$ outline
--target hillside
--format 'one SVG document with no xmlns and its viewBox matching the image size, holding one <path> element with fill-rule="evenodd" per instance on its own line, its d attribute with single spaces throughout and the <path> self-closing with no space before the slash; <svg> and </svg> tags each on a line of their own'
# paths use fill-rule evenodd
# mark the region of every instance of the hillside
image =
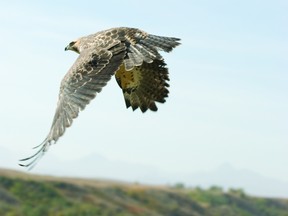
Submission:
<svg viewBox="0 0 288 216">
<path fill-rule="evenodd" d="M 0 215 L 18 216 L 27 215 L 32 216 L 40 215 L 63 216 L 67 215 L 72 216 L 90 215 L 111 216 L 131 216 L 135 215 L 144 216 L 158 216 L 162 215 L 167 216 L 240 216 L 288 216 L 288 200 L 251 197 L 240 190 L 232 189 L 224 193 L 220 187 L 213 187 L 208 190 L 203 190 L 200 188 L 191 189 L 185 188 L 180 184 L 173 187 L 158 186 L 150 186 L 109 181 L 100 180 L 64 178 L 60 178 L 45 176 L 39 176 L 8 170 L 0 169 Z"/>
</svg>

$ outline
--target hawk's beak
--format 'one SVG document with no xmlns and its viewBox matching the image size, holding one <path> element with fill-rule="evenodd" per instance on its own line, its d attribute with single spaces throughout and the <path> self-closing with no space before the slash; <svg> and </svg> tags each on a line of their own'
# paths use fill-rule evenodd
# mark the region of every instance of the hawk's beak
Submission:
<svg viewBox="0 0 288 216">
<path fill-rule="evenodd" d="M 68 46 L 65 47 L 65 51 L 69 50 L 70 48 L 69 44 Z"/>
</svg>

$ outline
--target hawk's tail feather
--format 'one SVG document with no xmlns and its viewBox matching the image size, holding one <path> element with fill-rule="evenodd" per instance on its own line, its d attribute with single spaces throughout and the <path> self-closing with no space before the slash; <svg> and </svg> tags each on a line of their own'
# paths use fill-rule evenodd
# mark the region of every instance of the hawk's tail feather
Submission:
<svg viewBox="0 0 288 216">
<path fill-rule="evenodd" d="M 145 92 L 144 94 L 141 92 L 136 93 L 134 92 L 130 94 L 129 99 L 125 98 L 126 108 L 132 107 L 133 112 L 134 111 L 139 108 L 144 113 L 149 109 L 153 111 L 157 111 L 158 109 L 154 101 L 146 97 L 145 96 Z M 158 102 L 162 102 L 163 103 L 162 101 L 158 101 Z"/>
<path fill-rule="evenodd" d="M 140 105 L 140 109 L 144 114 L 148 109 L 148 108 L 153 111 L 157 111 L 158 109 L 154 101 L 145 96 L 145 93 L 140 93 L 139 91 L 138 96 L 140 101 L 141 101 Z"/>
<path fill-rule="evenodd" d="M 121 71 L 116 73 L 115 77 L 117 82 L 122 89 L 126 105 L 127 108 L 132 107 L 133 111 L 140 108 L 143 113 L 149 109 L 153 111 L 157 111 L 157 107 L 156 102 L 165 103 L 167 97 L 169 93 L 168 86 L 169 88 L 169 78 L 168 69 L 165 64 L 164 60 L 155 59 L 152 63 L 143 62 L 142 66 L 134 67 L 131 72 L 122 69 Z M 132 72 L 133 76 L 129 77 Z"/>
<path fill-rule="evenodd" d="M 137 109 L 140 105 L 141 102 L 140 101 L 136 93 L 134 92 L 132 92 L 130 96 L 131 104 L 131 108 L 132 106 L 133 111 Z"/>
<path fill-rule="evenodd" d="M 144 113 L 145 112 L 149 109 L 153 111 L 157 111 L 158 109 L 153 99 L 147 97 L 146 94 L 148 94 L 144 91 L 140 89 L 139 90 L 137 93 L 137 95 L 135 91 L 135 95 L 138 97 L 140 110 Z"/>
</svg>

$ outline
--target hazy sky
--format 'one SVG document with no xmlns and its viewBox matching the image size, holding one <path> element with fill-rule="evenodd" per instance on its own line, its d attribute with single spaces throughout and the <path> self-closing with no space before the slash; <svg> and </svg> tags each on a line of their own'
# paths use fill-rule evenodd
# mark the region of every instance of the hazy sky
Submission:
<svg viewBox="0 0 288 216">
<path fill-rule="evenodd" d="M 154 34 L 182 38 L 182 45 L 169 54 L 164 54 L 170 73 L 170 95 L 165 104 L 158 104 L 158 113 L 148 112 L 143 114 L 138 110 L 134 112 L 126 109 L 122 93 L 113 77 L 109 83 L 90 105 L 83 111 L 55 146 L 51 147 L 45 158 L 39 163 L 34 172 L 41 170 L 41 164 L 49 163 L 60 168 L 62 164 L 53 164 L 52 155 L 66 159 L 78 159 L 84 156 L 96 153 L 110 159 L 152 166 L 166 171 L 189 173 L 201 170 L 208 170 L 227 162 L 238 168 L 248 169 L 270 177 L 288 181 L 288 84 L 288 13 L 288 0 L 279 1 L 248 0 L 158 1 L 153 0 L 139 1 L 18 1 L 11 1 L 0 2 L 1 71 L 0 90 L 2 105 L 0 109 L 0 147 L 12 151 L 18 158 L 25 157 L 32 153 L 31 147 L 41 143 L 48 133 L 54 114 L 61 80 L 78 55 L 72 52 L 64 52 L 64 47 L 73 39 L 108 28 L 122 26 L 137 27 Z"/>
</svg>

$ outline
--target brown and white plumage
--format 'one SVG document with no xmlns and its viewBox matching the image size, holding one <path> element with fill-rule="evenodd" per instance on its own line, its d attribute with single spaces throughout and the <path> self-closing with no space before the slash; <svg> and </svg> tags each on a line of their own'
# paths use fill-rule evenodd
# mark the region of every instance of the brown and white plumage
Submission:
<svg viewBox="0 0 288 216">
<path fill-rule="evenodd" d="M 180 44 L 178 38 L 164 37 L 152 35 L 138 29 L 121 27 L 122 28 L 114 28 L 83 37 L 71 42 L 65 49 L 74 51 L 80 54 L 61 82 L 59 96 L 55 114 L 49 134 L 43 142 L 34 148 L 39 148 L 35 154 L 27 158 L 21 160 L 21 166 L 32 168 L 48 149 L 52 143 L 56 143 L 59 138 L 63 135 L 67 127 L 71 126 L 73 119 L 77 117 L 80 110 L 83 110 L 86 106 L 102 89 L 115 73 L 116 80 L 123 92 L 127 108 L 131 106 L 134 111 L 139 107 L 143 113 L 148 109 L 155 111 L 157 110 L 156 102 L 164 103 L 165 99 L 168 95 L 168 70 L 162 57 L 158 51 L 170 52 L 175 47 Z"/>
</svg>

